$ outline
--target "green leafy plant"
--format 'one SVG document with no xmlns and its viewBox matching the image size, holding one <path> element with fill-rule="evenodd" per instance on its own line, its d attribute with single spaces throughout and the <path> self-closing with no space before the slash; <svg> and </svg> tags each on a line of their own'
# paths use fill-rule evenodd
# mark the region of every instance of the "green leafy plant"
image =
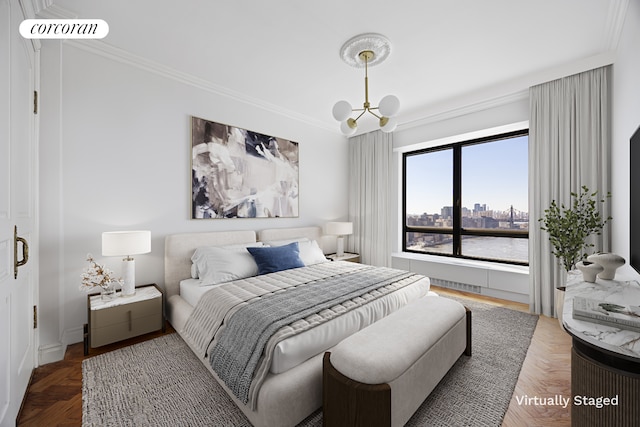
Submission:
<svg viewBox="0 0 640 427">
<path fill-rule="evenodd" d="M 545 210 L 545 217 L 538 219 L 542 224 L 541 229 L 549 232 L 549 239 L 553 247 L 553 255 L 561 261 L 566 271 L 574 270 L 576 262 L 587 257 L 586 251 L 594 245 L 585 240 L 593 234 L 600 235 L 605 224 L 610 221 L 611 217 L 604 219 L 597 209 L 597 203 L 604 204 L 606 199 L 597 199 L 597 192 L 591 193 L 586 186 L 582 186 L 580 193 L 571 192 L 573 200 L 571 207 L 567 209 L 562 203 L 559 207 L 554 199 L 549 208 Z M 610 197 L 610 192 L 606 197 Z"/>
</svg>

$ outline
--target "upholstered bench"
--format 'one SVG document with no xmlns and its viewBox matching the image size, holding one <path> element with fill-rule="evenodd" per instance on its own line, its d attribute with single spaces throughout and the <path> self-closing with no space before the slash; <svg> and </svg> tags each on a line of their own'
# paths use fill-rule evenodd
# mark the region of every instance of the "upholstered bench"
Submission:
<svg viewBox="0 0 640 427">
<path fill-rule="evenodd" d="M 415 301 L 344 340 L 323 356 L 323 414 L 324 426 L 403 426 L 462 354 L 471 355 L 471 312 L 458 302 L 443 297 L 431 296 Z"/>
</svg>

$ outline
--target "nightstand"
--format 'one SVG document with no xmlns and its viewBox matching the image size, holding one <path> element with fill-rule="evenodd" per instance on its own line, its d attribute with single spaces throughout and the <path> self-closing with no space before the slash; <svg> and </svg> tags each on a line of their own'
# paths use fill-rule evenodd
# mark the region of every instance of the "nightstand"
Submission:
<svg viewBox="0 0 640 427">
<path fill-rule="evenodd" d="M 359 254 L 345 252 L 343 255 L 339 257 L 335 254 L 327 255 L 326 257 L 331 260 L 334 261 L 346 261 L 358 263 L 360 262 L 360 258 Z"/>
<path fill-rule="evenodd" d="M 136 294 L 129 296 L 120 296 L 120 291 L 114 299 L 105 301 L 101 299 L 101 295 L 89 295 L 87 300 L 88 318 L 88 323 L 85 327 L 84 348 L 85 355 L 87 355 L 90 347 L 95 348 L 162 329 L 164 331 L 165 324 L 163 315 L 164 295 L 161 289 L 155 284 L 136 286 Z"/>
</svg>

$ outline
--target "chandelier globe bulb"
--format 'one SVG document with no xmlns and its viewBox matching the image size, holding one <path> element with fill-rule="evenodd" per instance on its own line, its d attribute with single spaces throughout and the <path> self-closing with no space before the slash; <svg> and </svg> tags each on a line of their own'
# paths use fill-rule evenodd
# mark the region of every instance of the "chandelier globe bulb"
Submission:
<svg viewBox="0 0 640 427">
<path fill-rule="evenodd" d="M 357 128 L 357 123 L 352 119 L 348 119 L 350 120 L 344 121 L 342 122 L 340 128 L 341 132 L 346 136 L 348 136 L 352 135 L 356 132 Z"/>
<path fill-rule="evenodd" d="M 396 128 L 398 124 L 397 120 L 395 118 L 391 117 L 384 117 L 384 116 L 380 118 L 380 127 L 383 132 L 388 133 L 393 132 Z"/>
<path fill-rule="evenodd" d="M 333 108 L 332 112 L 334 119 L 341 122 L 346 120 L 352 112 L 352 106 L 348 101 L 342 100 L 336 103 Z"/>
<path fill-rule="evenodd" d="M 400 107 L 400 101 L 396 96 L 392 95 L 387 95 L 381 99 L 378 110 L 384 116 L 391 117 L 395 116 L 398 112 Z"/>
</svg>

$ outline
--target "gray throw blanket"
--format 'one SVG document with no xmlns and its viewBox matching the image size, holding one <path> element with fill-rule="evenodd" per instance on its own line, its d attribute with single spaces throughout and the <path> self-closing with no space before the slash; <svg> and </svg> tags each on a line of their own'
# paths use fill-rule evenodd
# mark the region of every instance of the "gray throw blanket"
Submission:
<svg viewBox="0 0 640 427">
<path fill-rule="evenodd" d="M 219 339 L 212 349 L 209 358 L 212 367 L 218 376 L 239 399 L 246 404 L 249 400 L 251 383 L 266 345 L 272 335 L 281 328 L 315 313 L 384 287 L 390 284 L 414 276 L 417 281 L 421 276 L 389 268 L 366 268 L 359 271 L 322 280 L 295 287 L 254 299 L 234 313 L 221 331 Z"/>
</svg>

